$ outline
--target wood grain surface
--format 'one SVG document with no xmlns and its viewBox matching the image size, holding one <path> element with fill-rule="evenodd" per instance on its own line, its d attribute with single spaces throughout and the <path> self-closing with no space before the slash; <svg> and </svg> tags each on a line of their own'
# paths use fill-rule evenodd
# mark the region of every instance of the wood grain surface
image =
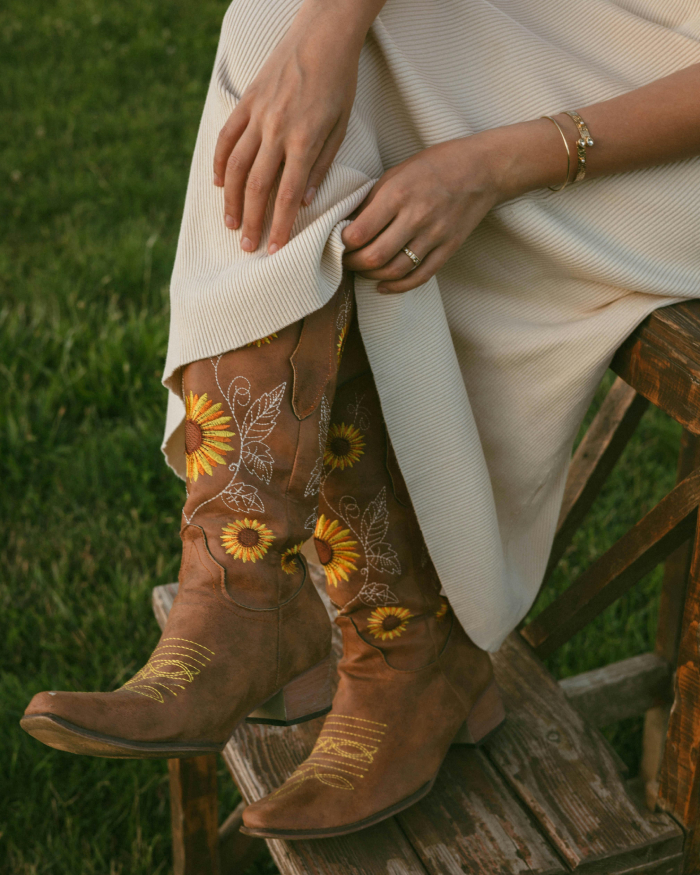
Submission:
<svg viewBox="0 0 700 875">
<path fill-rule="evenodd" d="M 660 777 L 659 801 L 662 807 L 673 814 L 688 830 L 684 873 L 700 873 L 700 746 L 700 538 L 696 536 L 685 602 L 674 689 L 674 701 L 671 711 Z"/>
<path fill-rule="evenodd" d="M 607 551 L 600 557 L 530 623 L 522 629 L 522 634 L 540 656 L 547 656 L 586 625 L 690 537 L 694 531 L 700 499 L 700 469 L 693 472 L 679 484 Z"/>
<path fill-rule="evenodd" d="M 610 367 L 632 387 L 694 434 L 700 434 L 700 301 L 693 300 L 658 309 L 643 321 L 619 348 Z"/>
<path fill-rule="evenodd" d="M 561 680 L 559 684 L 570 703 L 585 715 L 586 720 L 596 726 L 605 726 L 617 721 L 640 715 L 657 702 L 663 700 L 670 702 L 672 698 L 672 666 L 666 661 L 651 652 L 620 661 Z"/>
<path fill-rule="evenodd" d="M 640 395 L 619 377 L 609 391 L 598 412 L 578 446 L 571 461 L 555 537 L 543 581 L 546 582 L 572 540 L 575 533 L 635 430 L 649 403 L 647 399 Z"/>
<path fill-rule="evenodd" d="M 517 633 L 512 633 L 493 659 L 497 680 L 504 694 L 507 716 L 505 725 L 484 747 L 495 766 L 538 823 L 552 844 L 571 868 L 581 872 L 611 873 L 635 871 L 632 866 L 681 855 L 683 833 L 669 816 L 642 810 L 629 798 L 615 762 L 601 736 L 567 700 L 562 690 Z"/>
</svg>

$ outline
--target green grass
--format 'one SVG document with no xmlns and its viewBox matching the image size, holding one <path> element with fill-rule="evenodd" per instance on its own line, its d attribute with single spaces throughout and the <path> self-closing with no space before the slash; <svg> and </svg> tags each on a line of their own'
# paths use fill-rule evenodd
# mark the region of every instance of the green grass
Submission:
<svg viewBox="0 0 700 875">
<path fill-rule="evenodd" d="M 0 871 L 19 875 L 154 875 L 170 871 L 169 807 L 165 762 L 124 762 L 75 757 L 47 749 L 19 731 L 17 722 L 31 694 L 45 688 L 113 689 L 146 660 L 157 635 L 149 600 L 152 587 L 176 578 L 178 561 L 178 522 L 183 486 L 166 468 L 159 450 L 166 396 L 159 380 L 167 342 L 167 292 L 191 154 L 226 2 L 57 0 L 49 5 L 26 0 L 5 0 L 0 11 L 0 415 L 0 523 L 0 632 L 3 642 L 0 669 Z M 678 429 L 659 414 L 649 414 L 556 576 L 549 598 L 663 494 L 673 482 Z M 659 578 L 658 571 L 555 655 L 549 664 L 561 676 L 644 651 L 652 646 Z M 608 733 L 634 770 L 638 756 L 639 720 Z M 221 815 L 233 808 L 237 795 L 221 770 Z M 276 871 L 264 860 L 254 871 Z"/>
</svg>

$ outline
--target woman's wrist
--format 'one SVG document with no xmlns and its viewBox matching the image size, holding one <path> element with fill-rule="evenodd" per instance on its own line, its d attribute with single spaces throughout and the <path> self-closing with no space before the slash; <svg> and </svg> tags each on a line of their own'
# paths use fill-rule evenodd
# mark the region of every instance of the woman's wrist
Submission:
<svg viewBox="0 0 700 875">
<path fill-rule="evenodd" d="M 342 51 L 349 51 L 359 54 L 368 31 L 384 4 L 387 0 L 304 0 L 296 16 L 293 27 L 313 40 L 318 39 L 329 39 L 337 42 Z"/>
<path fill-rule="evenodd" d="M 497 202 L 507 201 L 534 190 L 561 185 L 574 174 L 576 152 L 571 141 L 569 145 L 571 152 L 571 165 L 567 160 L 566 147 L 558 130 L 546 117 L 529 121 L 492 129 L 473 135 L 481 140 L 481 147 L 484 151 L 486 166 L 496 192 Z M 565 134 L 570 141 L 570 132 L 565 129 Z M 567 178 L 567 166 L 571 169 Z"/>
</svg>

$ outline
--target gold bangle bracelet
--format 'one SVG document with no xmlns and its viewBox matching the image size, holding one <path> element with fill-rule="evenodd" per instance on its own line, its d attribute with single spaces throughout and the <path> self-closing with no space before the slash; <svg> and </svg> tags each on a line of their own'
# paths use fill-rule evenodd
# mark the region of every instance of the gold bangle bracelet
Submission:
<svg viewBox="0 0 700 875">
<path fill-rule="evenodd" d="M 595 145 L 586 123 L 576 111 L 564 111 L 574 122 L 577 128 L 579 134 L 579 138 L 576 142 L 577 156 L 577 171 L 574 179 L 574 183 L 583 180 L 586 174 L 586 148 Z"/>
<path fill-rule="evenodd" d="M 566 178 L 563 184 L 557 188 L 557 187 L 548 186 L 549 190 L 556 192 L 560 192 L 568 185 L 571 166 L 571 153 L 569 145 L 563 130 L 557 121 L 552 117 L 548 115 L 544 115 L 539 118 L 545 118 L 551 121 L 559 131 L 565 146 L 567 155 L 567 165 Z"/>
</svg>

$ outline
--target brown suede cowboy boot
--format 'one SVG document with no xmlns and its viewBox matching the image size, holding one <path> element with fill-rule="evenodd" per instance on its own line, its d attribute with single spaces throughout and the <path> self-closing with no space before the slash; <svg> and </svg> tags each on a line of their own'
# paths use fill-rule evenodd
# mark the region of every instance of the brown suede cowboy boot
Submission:
<svg viewBox="0 0 700 875">
<path fill-rule="evenodd" d="M 119 690 L 109 693 L 42 692 L 33 698 L 20 724 L 28 733 L 52 747 L 72 752 L 112 757 L 178 757 L 222 750 L 240 720 L 288 725 L 325 713 L 330 707 L 329 665 L 330 629 L 327 613 L 311 581 L 300 548 L 313 531 L 323 450 L 337 374 L 339 344 L 345 335 L 352 308 L 352 293 L 347 278 L 332 300 L 319 311 L 269 337 L 214 358 L 194 362 L 183 370 L 183 390 L 187 411 L 185 427 L 188 488 L 181 533 L 183 545 L 179 590 L 162 636 L 147 664 Z"/>
<path fill-rule="evenodd" d="M 315 544 L 325 570 L 329 596 L 340 610 L 336 621 L 342 629 L 344 647 L 337 692 L 311 755 L 278 790 L 244 810 L 245 834 L 273 838 L 312 838 L 341 835 L 369 826 L 404 809 L 428 793 L 452 742 L 478 743 L 504 720 L 504 711 L 488 654 L 471 642 L 452 613 L 429 558 L 405 486 L 386 436 L 380 405 L 357 330 L 353 324 L 342 366 L 327 443 Z M 342 376 L 363 373 L 344 381 Z"/>
</svg>

